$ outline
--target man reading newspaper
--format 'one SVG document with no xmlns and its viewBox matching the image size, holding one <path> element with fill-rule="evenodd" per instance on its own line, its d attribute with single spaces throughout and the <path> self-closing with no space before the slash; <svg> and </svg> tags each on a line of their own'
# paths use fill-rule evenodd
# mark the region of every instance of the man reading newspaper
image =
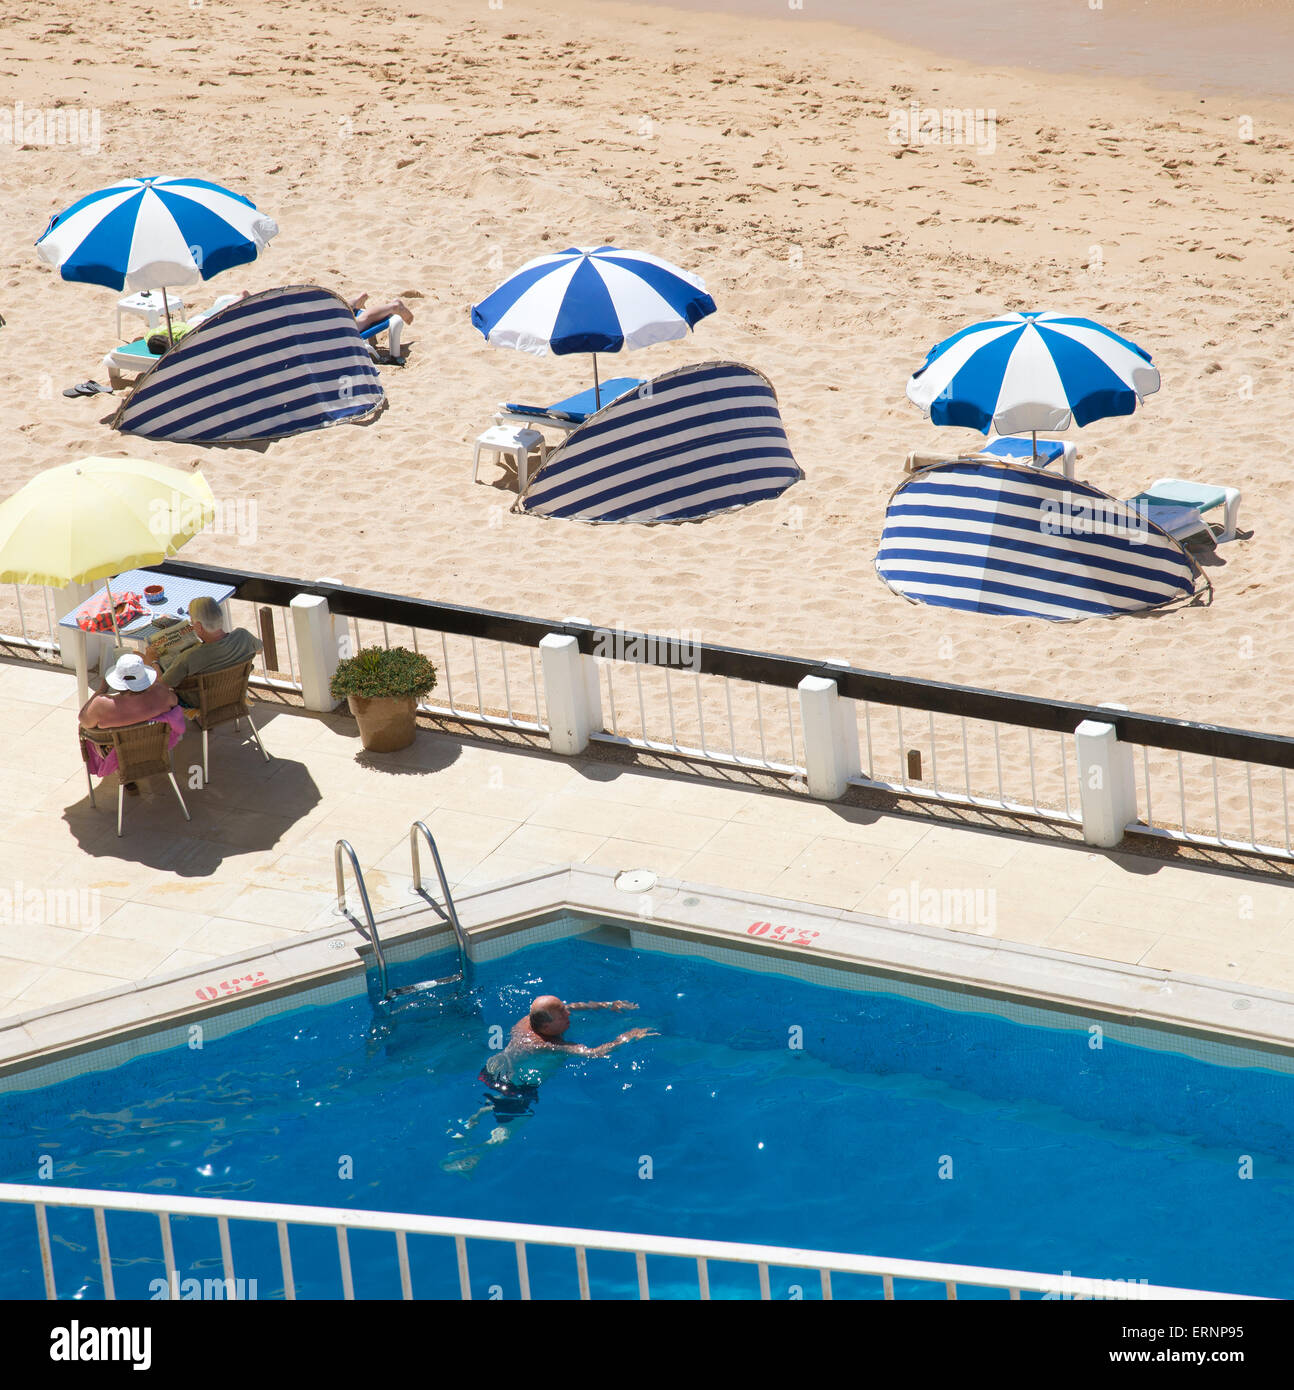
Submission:
<svg viewBox="0 0 1294 1390">
<path fill-rule="evenodd" d="M 210 596 L 195 598 L 189 605 L 189 618 L 198 643 L 176 653 L 160 649 L 157 640 L 150 644 L 144 655 L 144 661 L 158 669 L 163 681 L 174 690 L 191 677 L 243 664 L 262 650 L 262 641 L 243 628 L 224 631 L 224 618 L 219 605 Z M 181 702 L 193 706 L 182 693 Z"/>
</svg>

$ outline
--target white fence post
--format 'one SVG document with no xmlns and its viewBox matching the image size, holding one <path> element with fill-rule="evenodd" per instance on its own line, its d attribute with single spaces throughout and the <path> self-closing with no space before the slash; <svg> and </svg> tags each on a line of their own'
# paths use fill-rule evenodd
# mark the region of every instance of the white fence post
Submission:
<svg viewBox="0 0 1294 1390">
<path fill-rule="evenodd" d="M 597 657 L 592 655 L 583 655 L 581 662 L 586 690 L 586 706 L 588 714 L 590 733 L 604 732 L 605 728 L 602 710 L 601 687 Z M 562 620 L 568 623 L 594 626 L 588 618 L 567 616 Z"/>
<path fill-rule="evenodd" d="M 100 586 L 96 583 L 72 583 L 61 589 L 54 589 L 55 627 L 52 635 L 57 642 L 60 654 L 60 663 L 63 667 L 72 669 L 76 668 L 78 636 L 72 629 L 58 626 L 56 621 L 66 614 L 77 610 Z M 98 666 L 101 649 L 112 650 L 111 633 L 106 643 L 99 634 L 87 633 L 84 638 L 88 666 Z"/>
<path fill-rule="evenodd" d="M 303 701 L 306 709 L 321 712 L 331 712 L 339 703 L 330 693 L 330 683 L 339 661 L 338 641 L 327 600 L 319 596 L 300 594 L 293 597 L 290 603 Z"/>
<path fill-rule="evenodd" d="M 805 756 L 806 778 L 810 795 L 821 799 L 836 800 L 845 794 L 850 776 L 857 775 L 860 771 L 856 722 L 852 731 L 852 743 L 845 716 L 852 713 L 851 702 L 839 700 L 837 682 L 824 677 L 807 676 L 798 685 Z"/>
<path fill-rule="evenodd" d="M 601 698 L 601 686 L 597 658 L 590 655 L 581 655 L 581 662 L 585 683 L 585 694 L 590 733 L 599 733 L 605 730 Z"/>
<path fill-rule="evenodd" d="M 837 699 L 837 710 L 840 744 L 845 762 L 846 778 L 859 777 L 862 771 L 861 749 L 856 700 L 842 696 Z M 827 664 L 848 667 L 849 663 L 846 658 L 827 658 Z"/>
<path fill-rule="evenodd" d="M 595 724 L 600 727 L 600 701 L 595 718 L 590 706 L 590 693 L 585 659 L 580 652 L 577 639 L 573 636 L 548 634 L 539 642 L 551 747 L 558 754 L 579 754 L 585 751 Z"/>
<path fill-rule="evenodd" d="M 1119 742 L 1114 724 L 1086 719 L 1074 731 L 1080 775 L 1079 789 L 1084 841 L 1092 845 L 1109 848 L 1121 843 L 1127 825 L 1137 819 L 1138 813 L 1135 773 L 1132 746 Z M 1122 711 L 1127 707 L 1103 703 L 1103 707 Z"/>
<path fill-rule="evenodd" d="M 350 632 L 348 619 L 334 614 L 331 619 L 333 636 L 339 660 L 356 654 L 350 647 Z M 317 577 L 315 583 L 322 585 L 331 585 L 342 587 L 343 581 L 333 577 Z"/>
</svg>

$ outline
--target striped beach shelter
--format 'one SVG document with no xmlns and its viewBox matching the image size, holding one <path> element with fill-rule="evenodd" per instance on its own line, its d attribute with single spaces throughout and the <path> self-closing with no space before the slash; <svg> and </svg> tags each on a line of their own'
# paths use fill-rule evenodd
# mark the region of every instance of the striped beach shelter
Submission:
<svg viewBox="0 0 1294 1390">
<path fill-rule="evenodd" d="M 878 575 L 892 590 L 915 602 L 973 612 L 1066 621 L 1152 609 L 1192 596 L 1209 582 L 1181 545 L 1147 518 L 1144 508 L 1112 497 L 1090 485 L 1024 465 L 974 460 L 939 464 L 919 471 L 898 486 L 888 504 L 876 565 Z"/>
<path fill-rule="evenodd" d="M 692 522 L 778 496 L 804 476 L 790 449 L 772 385 L 760 372 L 736 362 L 716 361 L 681 368 L 657 377 L 600 409 L 547 458 L 513 507 L 513 511 L 590 522 Z"/>
<path fill-rule="evenodd" d="M 373 416 L 386 403 L 380 380 L 351 310 L 337 295 L 319 286 L 287 286 L 249 295 L 202 322 L 160 358 L 139 379 L 113 419 L 112 426 L 126 434 L 191 443 L 225 443 L 274 439 L 346 422 L 360 422 Z"/>
</svg>

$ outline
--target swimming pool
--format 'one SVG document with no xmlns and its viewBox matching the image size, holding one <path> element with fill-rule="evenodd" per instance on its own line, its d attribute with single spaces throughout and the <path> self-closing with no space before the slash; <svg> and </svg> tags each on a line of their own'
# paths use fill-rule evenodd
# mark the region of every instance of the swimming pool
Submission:
<svg viewBox="0 0 1294 1390">
<path fill-rule="evenodd" d="M 1284 1057 L 1144 1033 L 1044 1011 L 822 966 L 811 981 L 741 967 L 739 955 L 635 932 L 571 922 L 586 934 L 539 942 L 478 966 L 471 995 L 440 998 L 377 1025 L 366 997 L 297 1007 L 196 1047 L 181 1046 L 6 1097 L 0 1122 L 0 1181 L 36 1182 L 43 1154 L 58 1185 L 437 1214 L 763 1243 L 1294 1297 L 1287 1236 L 1294 1213 L 1294 1078 Z M 599 1043 L 633 1023 L 660 1031 L 601 1060 L 573 1060 L 544 1085 L 533 1115 L 493 1147 L 463 1124 L 481 1103 L 480 1066 L 537 993 L 576 999 L 634 999 L 638 1012 L 577 1014 L 572 1038 Z M 164 1274 L 155 1217 L 114 1213 L 109 1219 L 117 1297 L 145 1297 Z M 90 1214 L 50 1210 L 60 1292 L 101 1298 Z M 0 1296 L 40 1297 L 41 1277 L 30 1210 L 0 1209 Z M 340 1297 L 334 1234 L 293 1231 L 299 1297 Z M 351 1233 L 357 1298 L 399 1296 L 390 1236 Z M 234 1225 L 234 1263 L 266 1299 L 282 1291 L 273 1231 Z M 410 1238 L 413 1285 L 419 1296 L 458 1297 L 452 1242 Z M 172 1220 L 181 1277 L 219 1277 L 221 1259 L 213 1220 Z M 473 1296 L 518 1296 L 511 1250 L 472 1243 Z M 575 1297 L 577 1277 L 568 1253 L 532 1250 L 530 1270 L 536 1296 Z M 589 1254 L 594 1297 L 636 1297 L 632 1257 Z M 695 1296 L 695 1270 L 685 1262 L 649 1259 L 654 1296 Z M 713 1296 L 753 1296 L 755 1273 L 712 1267 Z M 817 1296 L 816 1281 L 772 1270 L 772 1297 Z M 881 1297 L 880 1280 L 840 1277 L 835 1297 Z M 396 967 L 396 982 L 444 972 L 440 956 Z M 447 1171 L 466 1151 L 480 1158 L 468 1171 Z M 899 1296 L 941 1296 L 942 1289 L 912 1285 Z"/>
</svg>

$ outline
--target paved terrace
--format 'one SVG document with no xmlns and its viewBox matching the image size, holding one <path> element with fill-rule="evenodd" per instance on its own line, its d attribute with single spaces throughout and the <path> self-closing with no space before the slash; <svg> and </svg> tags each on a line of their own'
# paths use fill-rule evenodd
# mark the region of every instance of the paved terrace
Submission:
<svg viewBox="0 0 1294 1390">
<path fill-rule="evenodd" d="M 578 862 L 610 868 L 650 868 L 665 876 L 832 908 L 874 913 L 1080 955 L 1273 990 L 1294 992 L 1294 894 L 1287 880 L 1139 854 L 1091 851 L 1085 845 L 853 805 L 820 804 L 792 788 L 760 787 L 735 772 L 729 782 L 645 766 L 629 757 L 557 758 L 535 741 L 423 727 L 413 748 L 391 755 L 363 755 L 349 716 L 311 714 L 273 697 L 259 705 L 257 721 L 273 761 L 267 764 L 227 726 L 212 736 L 212 784 L 190 789 L 190 768 L 200 765 L 200 736 L 191 734 L 175 750 L 176 767 L 193 819 L 186 825 L 163 778 L 126 803 L 125 835 L 115 835 L 116 779 L 107 779 L 92 810 L 75 737 L 75 677 L 55 667 L 0 658 L 0 1018 L 9 1018 L 290 940 L 336 923 L 332 855 L 339 836 L 353 842 L 377 912 L 409 903 L 408 826 L 421 817 L 436 835 L 452 885 L 478 887 L 525 872 Z M 961 901 L 971 921 L 948 916 L 948 904 Z"/>
</svg>

